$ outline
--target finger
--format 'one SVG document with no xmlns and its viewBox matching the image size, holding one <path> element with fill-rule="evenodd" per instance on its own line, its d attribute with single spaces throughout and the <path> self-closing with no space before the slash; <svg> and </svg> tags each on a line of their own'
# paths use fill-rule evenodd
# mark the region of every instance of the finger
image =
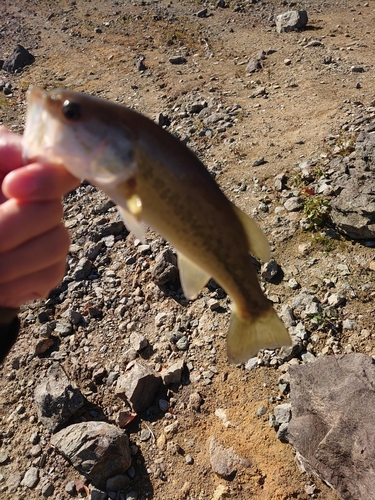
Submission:
<svg viewBox="0 0 375 500">
<path fill-rule="evenodd" d="M 39 235 L 49 231 L 60 223 L 62 215 L 62 207 L 59 200 L 40 202 L 23 203 L 12 198 L 0 205 L 0 254 L 7 252 L 38 236 Z"/>
<path fill-rule="evenodd" d="M 33 239 L 9 252 L 2 254 L 0 260 L 0 284 L 16 280 L 19 278 L 32 272 L 37 272 L 47 267 L 52 266 L 60 261 L 65 261 L 65 255 L 68 253 L 70 240 L 66 228 L 60 224 L 48 232 L 38 237 Z"/>
<path fill-rule="evenodd" d="M 58 284 L 64 275 L 65 271 L 65 263 L 61 261 L 51 266 L 24 276 L 13 281 L 2 284 L 0 288 L 0 303 L 2 307 L 9 308 L 17 308 L 21 305 L 29 301 L 43 298 L 47 296 L 52 288 Z"/>
<path fill-rule="evenodd" d="M 22 157 L 22 153 L 21 136 L 9 131 L 4 127 L 0 127 L 0 147 L 1 151 L 0 158 L 0 174 L 6 174 L 9 172 L 22 166 L 23 162 Z"/>
<path fill-rule="evenodd" d="M 38 163 L 33 163 L 8 173 L 3 182 L 3 193 L 9 198 L 15 198 L 20 200 L 39 201 L 50 200 L 59 198 L 79 185 L 79 180 L 71 175 L 63 166 Z"/>
</svg>

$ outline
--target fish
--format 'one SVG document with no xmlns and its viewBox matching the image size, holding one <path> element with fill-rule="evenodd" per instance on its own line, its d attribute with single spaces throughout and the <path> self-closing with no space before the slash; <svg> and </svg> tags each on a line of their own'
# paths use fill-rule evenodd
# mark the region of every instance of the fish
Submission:
<svg viewBox="0 0 375 500">
<path fill-rule="evenodd" d="M 255 356 L 262 349 L 273 349 L 292 344 L 290 335 L 270 302 L 262 292 L 250 254 L 265 262 L 271 258 L 268 241 L 256 222 L 233 204 L 224 194 L 201 161 L 184 143 L 147 117 L 123 105 L 68 89 L 43 90 L 33 86 L 27 93 L 27 107 L 23 140 L 23 154 L 26 161 L 39 161 L 61 164 L 76 177 L 86 180 L 105 192 L 117 206 L 128 230 L 142 241 L 146 227 L 150 227 L 171 244 L 176 251 L 182 289 L 187 300 L 194 299 L 212 277 L 231 298 L 231 316 L 227 340 L 227 358 L 232 363 L 240 364 Z"/>
</svg>

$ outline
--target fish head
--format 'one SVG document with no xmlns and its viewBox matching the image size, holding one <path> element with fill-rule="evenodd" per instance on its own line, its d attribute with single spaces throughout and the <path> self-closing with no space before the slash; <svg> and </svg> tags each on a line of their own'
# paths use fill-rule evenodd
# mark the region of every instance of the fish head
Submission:
<svg viewBox="0 0 375 500">
<path fill-rule="evenodd" d="M 87 95 L 65 89 L 59 90 L 45 91 L 33 86 L 28 92 L 27 99 L 27 108 L 25 128 L 23 139 L 23 153 L 25 161 L 43 161 L 53 163 L 62 164 L 76 177 L 86 179 L 100 186 L 110 186 L 133 177 L 136 169 L 134 139 L 133 133 L 124 116 L 124 107 Z"/>
</svg>

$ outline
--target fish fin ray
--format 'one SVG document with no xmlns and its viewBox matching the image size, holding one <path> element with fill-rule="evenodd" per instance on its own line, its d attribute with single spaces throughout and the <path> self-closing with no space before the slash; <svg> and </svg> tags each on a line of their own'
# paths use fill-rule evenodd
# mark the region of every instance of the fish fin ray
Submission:
<svg viewBox="0 0 375 500">
<path fill-rule="evenodd" d="M 258 225 L 254 220 L 233 204 L 232 205 L 234 210 L 244 229 L 247 239 L 249 252 L 259 259 L 265 262 L 268 262 L 270 258 L 270 250 L 268 241 L 266 237 Z"/>
<path fill-rule="evenodd" d="M 145 231 L 143 225 L 138 218 L 123 207 L 117 206 L 119 212 L 121 216 L 124 221 L 126 228 L 134 234 L 139 240 L 144 241 L 145 239 Z"/>
<path fill-rule="evenodd" d="M 179 252 L 177 252 L 178 260 L 178 264 L 181 284 L 184 294 L 187 299 L 192 299 L 196 298 L 201 289 L 206 285 L 210 278 L 210 275 L 197 266 L 189 259 Z"/>
<path fill-rule="evenodd" d="M 227 338 L 227 354 L 228 358 L 231 363 L 244 363 L 249 359 L 257 355 L 258 351 L 262 349 L 273 349 L 291 345 L 291 338 L 286 328 L 272 307 L 266 311 L 262 315 L 258 315 L 247 319 L 242 319 L 234 307 L 232 313 L 230 326 Z"/>
</svg>

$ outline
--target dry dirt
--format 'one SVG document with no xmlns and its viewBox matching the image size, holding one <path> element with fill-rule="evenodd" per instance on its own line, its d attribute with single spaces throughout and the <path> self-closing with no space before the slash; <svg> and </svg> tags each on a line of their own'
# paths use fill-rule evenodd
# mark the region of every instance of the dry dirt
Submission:
<svg viewBox="0 0 375 500">
<path fill-rule="evenodd" d="M 14 86 L 13 97 L 0 96 L 0 123 L 22 133 L 26 91 L 30 84 L 47 88 L 68 87 L 124 103 L 153 118 L 159 113 L 170 114 L 176 105 L 214 98 L 225 107 L 241 106 L 241 115 L 227 135 L 235 139 L 233 143 L 218 134 L 213 137 L 193 136 L 189 144 L 210 168 L 220 161 L 224 170 L 217 180 L 226 194 L 248 213 L 257 207 L 263 195 L 234 191 L 242 183 L 253 186 L 256 177 L 266 197 L 271 197 L 271 211 L 279 202 L 272 188 L 274 176 L 285 171 L 292 179 L 295 165 L 303 160 L 326 153 L 325 137 L 350 118 L 350 111 L 357 100 L 368 106 L 375 96 L 373 60 L 375 1 L 300 2 L 309 14 L 308 30 L 279 35 L 269 21 L 271 15 L 288 10 L 287 2 L 268 1 L 246 2 L 242 12 L 234 12 L 233 8 L 209 8 L 206 19 L 195 16 L 205 2 L 183 0 L 132 2 L 92 1 L 2 0 L 0 7 L 1 58 L 6 58 L 18 42 L 30 50 L 37 60 L 18 75 L 0 75 Z M 157 448 L 153 440 L 140 444 L 139 432 L 145 425 L 142 419 L 129 429 L 131 439 L 140 446 L 132 489 L 138 491 L 138 497 L 170 500 L 178 498 L 201 499 L 225 498 L 270 500 L 309 499 L 304 487 L 311 479 L 298 470 L 291 447 L 278 441 L 268 423 L 268 415 L 274 406 L 269 397 L 280 397 L 277 382 L 280 372 L 270 366 L 251 371 L 228 365 L 225 355 L 225 336 L 228 317 L 209 312 L 219 326 L 215 341 L 217 374 L 208 386 L 194 385 L 181 387 L 174 395 L 180 428 L 175 440 L 195 461 L 190 466 L 182 455 L 173 455 Z M 17 370 L 16 379 L 21 382 L 19 391 L 9 395 L 9 374 L 14 359 L 32 350 L 35 340 L 26 327 L 18 343 L 1 371 L 0 388 L 0 409 L 1 429 L 7 430 L 9 415 L 21 400 L 26 407 L 25 419 L 20 417 L 11 440 L 1 447 L 10 455 L 10 461 L 0 469 L 5 481 L 10 472 L 27 470 L 31 463 L 25 454 L 31 432 L 39 427 L 33 418 L 32 393 L 26 388 L 38 378 L 32 363 Z M 313 286 L 323 298 L 324 290 L 318 285 L 334 264 L 338 251 L 348 259 L 353 286 L 371 280 L 370 270 L 361 272 L 359 263 L 373 260 L 372 250 L 345 240 L 330 254 L 317 246 L 312 254 L 320 260 L 312 271 L 298 251 L 300 242 L 312 241 L 314 236 L 297 231 L 293 238 L 273 242 L 274 258 L 305 286 Z M 211 471 L 207 442 L 213 434 L 251 463 L 249 468 L 240 469 L 232 481 L 221 480 Z M 64 484 L 80 477 L 75 470 L 53 454 L 45 467 L 55 487 L 54 498 L 68 499 Z M 343 317 L 362 316 L 358 329 L 373 329 L 372 305 L 368 298 L 357 295 L 342 312 Z M 179 411 L 191 390 L 198 390 L 204 399 L 200 414 Z M 244 74 L 247 61 L 261 50 L 276 49 L 264 59 L 262 71 L 251 75 Z M 19 489 L 11 494 L 4 489 L 0 495 L 5 500 L 41 498 L 38 487 L 34 490 Z M 329 487 L 315 479 L 315 499 L 334 500 L 336 496 Z M 280 284 L 267 284 L 267 293 L 287 301 L 293 292 Z M 99 356 L 102 366 L 116 365 L 114 358 L 119 347 L 115 342 L 107 353 Z M 107 413 L 103 405 L 116 406 L 115 397 L 99 391 L 94 400 Z M 158 309 L 180 311 L 183 307 L 167 296 Z M 223 407 L 234 427 L 225 428 L 214 412 Z M 269 91 L 269 99 L 249 97 L 259 85 Z M 183 65 L 170 65 L 168 58 L 174 55 L 185 55 L 188 61 Z M 375 342 L 369 343 L 355 346 L 357 351 L 375 353 Z M 332 55 L 338 66 L 321 64 L 323 55 Z M 303 47 L 312 38 L 322 40 L 322 47 Z M 141 54 L 147 69 L 141 73 L 135 68 Z M 157 439 L 163 426 L 161 418 L 152 428 Z M 261 226 L 268 234 L 267 215 L 258 217 Z M 85 360 L 88 364 L 96 361 L 97 351 L 92 350 Z M 351 73 L 351 66 L 364 66 L 365 73 Z M 265 416 L 257 417 L 256 412 L 262 406 L 269 408 Z M 165 467 L 165 473 L 153 472 L 158 461 Z M 268 162 L 256 167 L 251 165 L 263 156 Z"/>
</svg>

